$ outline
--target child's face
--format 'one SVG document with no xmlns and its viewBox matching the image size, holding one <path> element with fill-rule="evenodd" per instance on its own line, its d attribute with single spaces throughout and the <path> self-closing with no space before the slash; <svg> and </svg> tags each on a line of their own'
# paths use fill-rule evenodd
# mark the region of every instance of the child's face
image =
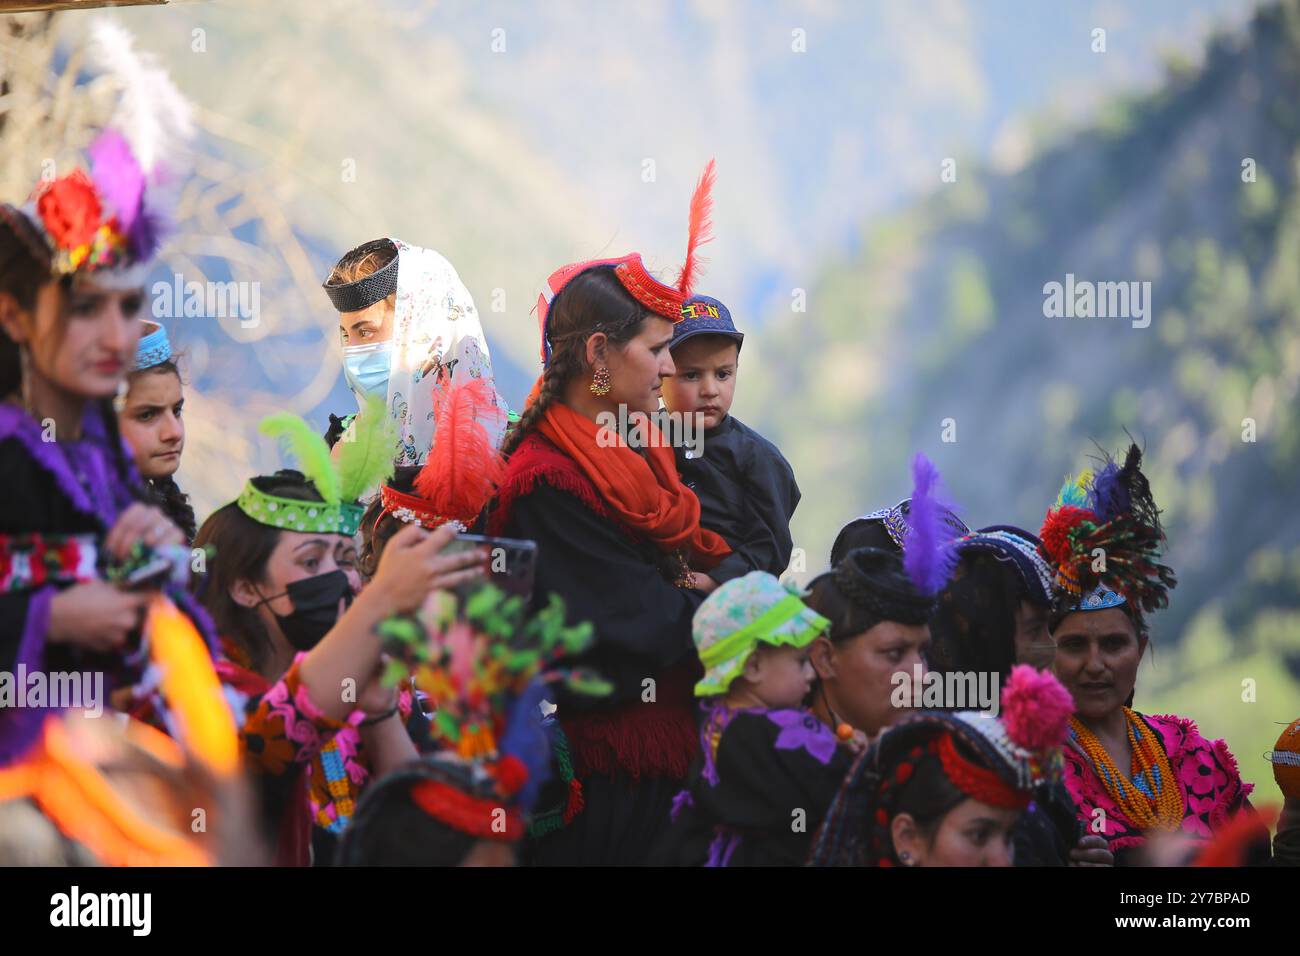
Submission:
<svg viewBox="0 0 1300 956">
<path fill-rule="evenodd" d="M 774 709 L 798 708 L 809 693 L 815 674 L 809 658 L 809 649 L 784 646 L 759 646 L 745 662 L 744 676 L 752 685 L 755 696 L 759 698 L 764 706 Z"/>
<path fill-rule="evenodd" d="M 184 446 L 185 432 L 182 415 L 184 400 L 180 381 L 176 373 L 166 370 L 158 372 L 145 371 L 134 378 L 127 394 L 125 407 L 119 416 L 120 429 L 132 450 L 137 468 L 143 478 L 160 479 L 176 473 Z"/>
<path fill-rule="evenodd" d="M 738 364 L 738 343 L 733 339 L 718 335 L 698 335 L 685 341 L 672 350 L 676 373 L 664 380 L 663 395 L 665 404 L 670 411 L 680 414 L 701 413 L 703 428 L 716 427 L 728 413 L 733 400 Z"/>
</svg>

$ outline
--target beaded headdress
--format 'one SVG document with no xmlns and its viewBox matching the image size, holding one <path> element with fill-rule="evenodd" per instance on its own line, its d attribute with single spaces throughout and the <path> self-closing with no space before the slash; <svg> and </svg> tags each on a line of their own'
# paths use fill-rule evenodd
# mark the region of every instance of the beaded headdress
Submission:
<svg viewBox="0 0 1300 956">
<path fill-rule="evenodd" d="M 1055 677 L 1025 664 L 1014 667 L 1001 695 L 1001 709 L 997 717 L 974 711 L 922 711 L 909 716 L 886 730 L 879 740 L 853 763 L 814 840 L 813 865 L 898 865 L 889 828 L 920 762 L 933 758 L 962 797 L 1010 809 L 1026 808 L 1036 789 L 1059 782 L 1063 765 L 1061 750 L 1068 736 L 1073 699 Z"/>
<path fill-rule="evenodd" d="M 133 371 L 140 371 L 163 363 L 171 359 L 173 355 L 165 327 L 158 323 L 147 320 L 136 351 Z"/>
<path fill-rule="evenodd" d="M 957 539 L 955 546 L 960 555 L 987 554 L 1015 569 L 1031 599 L 1040 605 L 1051 605 L 1053 597 L 1054 572 L 1043 556 L 1039 539 L 1031 533 L 1012 526 L 999 525 L 984 528 Z"/>
<path fill-rule="evenodd" d="M 701 260 L 697 253 L 700 246 L 712 240 L 712 189 L 716 178 L 714 161 L 710 160 L 698 182 L 692 197 L 689 216 L 687 253 L 675 286 L 658 281 L 646 268 L 639 253 L 630 253 L 621 257 L 581 261 L 563 266 L 552 273 L 538 298 L 536 307 L 541 335 L 541 358 L 544 367 L 548 364 L 552 350 L 548 327 L 549 309 L 555 298 L 572 279 L 590 269 L 598 267 L 613 267 L 614 274 L 625 290 L 650 312 L 676 323 L 687 317 L 693 287 L 700 271 Z"/>
<path fill-rule="evenodd" d="M 1177 584 L 1173 570 L 1159 562 L 1165 537 L 1148 480 L 1141 470 L 1141 449 L 1131 443 L 1122 466 L 1109 457 L 1100 473 L 1083 472 L 1078 478 L 1067 480 L 1039 531 L 1043 553 L 1055 568 L 1055 587 L 1074 609 L 1086 610 L 1123 603 L 1098 591 L 1095 602 L 1082 602 L 1083 596 L 1099 589 L 1119 596 L 1148 612 L 1168 605 L 1168 591 Z"/>
</svg>

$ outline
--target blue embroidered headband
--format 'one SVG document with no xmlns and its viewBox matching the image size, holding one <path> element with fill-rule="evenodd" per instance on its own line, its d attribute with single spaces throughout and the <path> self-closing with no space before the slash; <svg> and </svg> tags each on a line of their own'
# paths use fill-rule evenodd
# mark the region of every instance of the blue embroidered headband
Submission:
<svg viewBox="0 0 1300 956">
<path fill-rule="evenodd" d="M 146 320 L 146 332 L 141 338 L 137 347 L 134 367 L 134 371 L 138 371 L 158 365 L 171 359 L 173 355 L 165 328 L 160 324 Z"/>
<path fill-rule="evenodd" d="M 1108 609 L 1126 604 L 1126 599 L 1123 595 L 1099 585 L 1097 588 L 1082 597 L 1072 610 L 1079 611 L 1090 611 Z"/>
</svg>

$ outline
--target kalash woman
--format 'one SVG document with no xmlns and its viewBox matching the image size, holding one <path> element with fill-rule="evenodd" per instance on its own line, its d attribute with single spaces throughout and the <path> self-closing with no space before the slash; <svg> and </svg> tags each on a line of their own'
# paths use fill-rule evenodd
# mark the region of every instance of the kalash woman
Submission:
<svg viewBox="0 0 1300 956">
<path fill-rule="evenodd" d="M 1203 739 L 1190 719 L 1173 716 L 1148 716 L 1131 709 L 1137 670 L 1149 640 L 1146 614 L 1168 605 L 1167 593 L 1176 583 L 1172 569 L 1159 563 L 1164 536 L 1147 478 L 1141 473 L 1141 449 L 1131 444 L 1122 465 L 1110 459 L 1096 477 L 1086 474 L 1065 486 L 1040 530 L 1044 551 L 1055 566 L 1057 584 L 1065 596 L 1064 606 L 1053 615 L 1050 625 L 1056 648 L 1053 669 L 1075 701 L 1064 781 L 1090 833 L 1100 826 L 1118 865 L 1140 864 L 1150 835 L 1173 831 L 1206 842 L 1240 812 L 1253 813 L 1247 798 L 1254 785 L 1242 783 L 1235 759 L 1223 742 Z M 1105 554 L 1105 570 L 1094 571 L 1096 548 Z"/>
<path fill-rule="evenodd" d="M 428 423 L 433 412 L 433 383 L 444 386 L 475 379 L 494 381 L 488 345 L 472 297 L 449 262 L 437 252 L 387 238 L 369 241 L 346 253 L 329 272 L 323 287 L 339 316 L 345 378 L 361 409 L 372 395 L 383 399 L 397 426 L 395 460 L 398 468 L 423 465 L 430 447 Z M 332 416 L 327 440 L 332 446 L 352 418 Z M 504 416 L 486 420 L 496 445 L 504 432 Z M 506 405 L 493 389 L 494 404 L 504 413 Z"/>
<path fill-rule="evenodd" d="M 391 460 L 364 436 L 342 444 L 338 462 L 331 461 L 325 442 L 297 417 L 281 413 L 262 423 L 265 432 L 286 437 L 307 474 L 289 471 L 249 480 L 237 500 L 211 515 L 199 530 L 195 546 L 213 548 L 203 599 L 217 624 L 227 658 L 217 665 L 223 681 L 234 690 L 245 716 L 241 730 L 247 762 L 260 783 L 264 819 L 277 840 L 277 863 L 301 865 L 309 860 L 309 843 L 329 851 L 332 841 L 313 833 L 312 823 L 334 835 L 346 826 L 358 791 L 370 776 L 416 757 L 396 692 L 379 683 L 380 651 L 373 629 L 390 614 L 415 611 L 434 589 L 454 587 L 481 574 L 482 556 L 476 552 L 440 555 L 455 531 L 405 528 L 390 540 L 373 579 L 355 599 L 348 578 L 335 559 L 338 541 L 355 535 L 363 508 L 354 499 L 391 469 Z"/>
<path fill-rule="evenodd" d="M 535 595 L 560 594 L 574 619 L 592 621 L 597 640 L 584 661 L 614 684 L 613 695 L 597 707 L 560 697 L 558 717 L 586 805 L 580 813 L 565 813 L 568 825 L 534 842 L 531 859 L 538 864 L 643 864 L 669 823 L 669 809 L 697 751 L 692 689 L 701 672 L 692 638 L 691 617 L 705 595 L 695 588 L 694 572 L 708 570 L 730 552 L 724 540 L 699 525 L 700 501 L 680 482 L 672 450 L 650 421 L 645 423 L 643 447 L 633 448 L 622 433 L 596 425 L 600 415 L 650 415 L 658 410 L 662 379 L 675 371 L 668 346 L 689 290 L 692 268 L 685 268 L 676 288 L 655 280 L 635 253 L 620 258 L 571 264 L 553 273 L 538 304 L 544 372 L 504 448 L 511 458 L 488 525 L 492 533 L 537 541 L 539 550 Z M 688 264 L 694 260 L 694 236 L 688 244 Z"/>
<path fill-rule="evenodd" d="M 959 558 L 950 583 L 939 593 L 935 612 L 930 621 L 932 640 L 929 655 L 932 670 L 942 674 L 996 674 L 1004 685 L 1017 663 L 1050 670 L 1057 652 L 1047 627 L 1054 600 L 1053 571 L 1040 551 L 1040 541 L 1029 532 L 1010 526 L 994 526 L 959 537 L 952 545 Z M 1114 862 L 1103 838 L 1096 834 L 1082 834 L 1075 804 L 1060 781 L 1036 795 L 1032 810 L 1021 817 L 1014 832 L 1016 866 L 1075 865 L 1109 865 Z"/>
<path fill-rule="evenodd" d="M 152 588 L 129 590 L 107 580 L 157 565 L 158 549 L 173 549 L 160 566 L 185 575 L 190 557 L 180 531 L 155 507 L 142 503 L 138 477 L 119 436 L 112 401 L 131 365 L 139 338 L 144 277 L 167 217 L 165 191 L 158 188 L 163 151 L 177 146 L 170 136 L 187 122 L 181 115 L 148 117 L 154 136 L 143 143 L 117 120 L 90 145 L 90 176 L 80 169 L 39 185 L 26 206 L 0 205 L 0 482 L 0 670 L 11 672 L 106 672 L 105 694 L 135 683 L 148 656 L 134 651 L 146 604 L 160 586 L 151 572 Z M 37 739 L 47 707 L 4 708 L 0 716 L 0 764 L 7 763 Z M 139 121 L 143 115 L 139 92 L 127 89 L 118 113 Z M 207 629 L 206 618 L 187 597 L 170 584 L 174 599 Z M 135 57 L 121 31 L 108 33 L 119 45 L 117 63 Z M 147 103 L 182 103 L 178 95 L 158 97 L 150 93 Z M 165 76 L 150 72 L 150 83 L 166 83 Z"/>
<path fill-rule="evenodd" d="M 132 452 L 137 469 L 154 501 L 183 532 L 188 543 L 197 531 L 195 515 L 187 494 L 182 492 L 175 479 L 185 442 L 185 428 L 183 418 L 184 397 L 179 368 L 164 327 L 158 323 L 146 321 L 136 353 L 134 365 L 127 379 L 128 388 L 119 415 L 119 427 Z"/>
<path fill-rule="evenodd" d="M 955 532 L 952 513 L 938 501 L 938 472 L 922 454 L 913 462 L 914 488 L 906 508 L 856 519 L 853 540 L 890 541 L 889 547 L 860 546 L 839 555 L 831 570 L 812 580 L 806 604 L 831 622 L 828 632 L 810 644 L 810 658 L 817 676 L 809 702 L 813 713 L 846 743 L 856 736 L 870 740 L 906 713 L 894 704 L 897 674 L 905 675 L 909 682 L 926 672 L 930 635 L 928 622 L 935 605 L 935 596 L 946 583 L 953 563 L 947 547 Z"/>
<path fill-rule="evenodd" d="M 1018 818 L 1030 804 L 1037 789 L 1059 778 L 1071 706 L 1069 695 L 1051 675 L 1017 665 L 1003 690 L 998 717 L 975 711 L 919 711 L 904 718 L 855 761 L 816 836 L 810 863 L 820 866 L 876 866 L 965 867 L 1013 865 L 1012 834 Z"/>
</svg>

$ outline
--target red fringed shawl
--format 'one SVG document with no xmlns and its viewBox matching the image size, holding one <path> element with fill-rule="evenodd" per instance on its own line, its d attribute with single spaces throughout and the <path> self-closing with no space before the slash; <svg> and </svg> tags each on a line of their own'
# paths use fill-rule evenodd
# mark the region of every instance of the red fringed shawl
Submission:
<svg viewBox="0 0 1300 956">
<path fill-rule="evenodd" d="M 648 706 L 637 700 L 608 709 L 561 717 L 561 726 L 569 740 L 575 776 L 580 779 L 593 774 L 612 775 L 619 771 L 635 779 L 643 777 L 685 778 L 698 747 L 694 718 L 693 685 L 703 673 L 696 659 L 658 675 L 655 706 Z M 637 538 L 618 519 L 578 464 L 534 431 L 524 439 L 512 456 L 488 521 L 489 534 L 500 535 L 507 528 L 515 500 L 530 493 L 540 481 L 572 496 L 596 514 L 620 527 L 631 538 Z"/>
</svg>

